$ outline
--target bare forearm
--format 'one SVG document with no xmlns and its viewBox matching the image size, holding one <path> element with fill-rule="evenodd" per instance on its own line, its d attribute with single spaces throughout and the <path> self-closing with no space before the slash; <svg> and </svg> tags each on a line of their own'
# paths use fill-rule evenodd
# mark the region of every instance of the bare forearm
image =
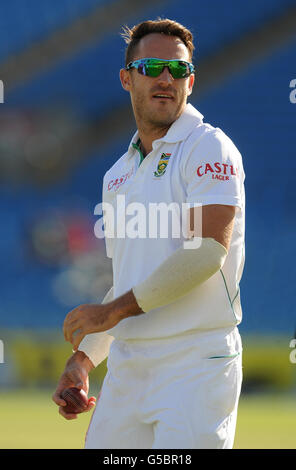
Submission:
<svg viewBox="0 0 296 470">
<path fill-rule="evenodd" d="M 113 301 L 109 303 L 110 310 L 112 311 L 112 314 L 117 321 L 117 323 L 123 319 L 132 316 L 136 316 L 140 314 L 144 313 L 142 309 L 139 306 L 134 295 L 132 289 L 121 296 L 117 298 Z"/>
</svg>

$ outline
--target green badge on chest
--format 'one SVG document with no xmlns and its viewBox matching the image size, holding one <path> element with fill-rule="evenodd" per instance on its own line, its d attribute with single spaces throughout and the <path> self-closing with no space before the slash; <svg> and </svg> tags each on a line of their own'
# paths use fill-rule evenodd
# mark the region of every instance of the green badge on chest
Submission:
<svg viewBox="0 0 296 470">
<path fill-rule="evenodd" d="M 154 176 L 158 177 L 162 176 L 165 172 L 171 155 L 170 153 L 163 153 L 158 163 L 157 169 L 154 173 Z"/>
</svg>

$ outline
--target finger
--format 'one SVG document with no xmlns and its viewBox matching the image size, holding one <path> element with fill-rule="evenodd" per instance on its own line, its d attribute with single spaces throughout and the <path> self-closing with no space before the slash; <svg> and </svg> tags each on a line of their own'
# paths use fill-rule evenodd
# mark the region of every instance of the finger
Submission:
<svg viewBox="0 0 296 470">
<path fill-rule="evenodd" d="M 69 321 L 71 317 L 71 312 L 67 314 L 64 320 L 63 327 L 63 331 L 65 340 L 68 341 L 67 336 L 67 332 Z"/>
<path fill-rule="evenodd" d="M 96 404 L 96 402 L 95 397 L 91 397 L 88 402 L 87 408 L 82 412 L 87 412 L 91 410 Z"/>
<path fill-rule="evenodd" d="M 65 341 L 68 341 L 67 331 L 68 329 L 68 321 L 66 316 L 66 319 L 64 321 L 63 328 L 63 332 Z"/>
<path fill-rule="evenodd" d="M 68 335 L 69 328 L 72 323 L 72 322 L 76 320 L 75 312 L 74 309 L 66 315 L 63 326 L 63 331 L 65 340 L 68 341 L 69 341 L 69 333 Z"/>
<path fill-rule="evenodd" d="M 64 334 L 65 340 L 71 343 L 72 343 L 72 337 L 73 333 L 79 326 L 79 324 L 77 320 L 71 319 L 73 320 L 68 320 L 64 325 Z"/>
<path fill-rule="evenodd" d="M 96 403 L 96 398 L 94 397 L 90 397 L 88 403 L 88 404 L 95 405 Z"/>
<path fill-rule="evenodd" d="M 64 417 L 64 418 L 68 420 L 77 419 L 77 414 L 73 413 L 66 413 L 63 408 L 64 407 L 60 407 L 59 410 L 59 414 Z"/>
<path fill-rule="evenodd" d="M 60 406 L 64 406 L 66 405 L 66 401 L 61 398 L 59 393 L 55 392 L 52 396 L 52 399 L 56 404 Z"/>
<path fill-rule="evenodd" d="M 74 331 L 72 336 L 73 340 L 71 342 L 73 346 L 73 350 L 75 351 L 77 350 L 80 343 L 85 336 L 85 334 L 82 330 L 82 328 L 80 328 Z"/>
<path fill-rule="evenodd" d="M 76 319 L 73 319 L 69 321 L 64 325 L 64 334 L 65 340 L 70 342 L 71 344 L 73 340 L 73 334 L 80 326 L 80 320 Z"/>
<path fill-rule="evenodd" d="M 75 337 L 75 335 L 82 331 L 81 319 L 71 322 L 71 323 L 68 327 L 67 331 L 68 337 L 68 341 L 73 344 Z"/>
</svg>

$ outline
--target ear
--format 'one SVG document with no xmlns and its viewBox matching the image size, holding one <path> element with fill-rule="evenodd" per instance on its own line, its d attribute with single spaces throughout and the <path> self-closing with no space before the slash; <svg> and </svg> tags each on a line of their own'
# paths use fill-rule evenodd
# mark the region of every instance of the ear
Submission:
<svg viewBox="0 0 296 470">
<path fill-rule="evenodd" d="M 190 96 L 192 92 L 193 87 L 195 80 L 195 74 L 191 74 L 189 77 L 188 86 L 188 91 L 187 96 Z"/>
<path fill-rule="evenodd" d="M 122 87 L 127 91 L 130 91 L 131 85 L 131 80 L 130 73 L 125 69 L 121 69 L 119 74 Z"/>
</svg>

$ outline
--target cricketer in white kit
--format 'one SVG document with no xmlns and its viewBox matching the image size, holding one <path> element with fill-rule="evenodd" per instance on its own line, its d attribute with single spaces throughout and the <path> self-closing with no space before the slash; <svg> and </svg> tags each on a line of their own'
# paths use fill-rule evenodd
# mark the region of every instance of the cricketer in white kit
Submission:
<svg viewBox="0 0 296 470">
<path fill-rule="evenodd" d="M 233 448 L 237 412 L 242 380 L 242 343 L 237 327 L 242 318 L 239 284 L 244 267 L 244 214 L 245 208 L 244 173 L 241 155 L 233 143 L 220 129 L 203 122 L 203 115 L 187 102 L 194 83 L 194 71 L 190 66 L 193 48 L 191 33 L 180 24 L 167 19 L 141 23 L 128 32 L 126 59 L 127 67 L 120 72 L 122 87 L 130 93 L 137 128 L 126 153 L 105 173 L 103 185 L 103 202 L 113 210 L 105 216 L 107 255 L 112 258 L 113 285 L 101 305 L 91 304 L 79 306 L 67 315 L 64 325 L 64 338 L 72 343 L 75 352 L 67 363 L 53 398 L 60 407 L 60 413 L 69 420 L 78 416 L 64 413 L 60 393 L 66 386 L 78 386 L 88 391 L 88 372 L 108 356 L 108 369 L 86 437 L 85 447 L 112 449 L 163 448 L 168 449 Z M 151 227 L 151 216 L 160 206 L 172 209 L 165 236 L 155 235 L 155 218 Z M 170 230 L 183 222 L 181 209 L 185 205 L 189 231 Z M 122 214 L 134 215 L 136 208 L 136 216 L 130 224 L 122 219 Z M 88 411 L 95 405 L 95 397 L 90 397 Z M 195 227 L 196 216 L 201 217 L 202 226 Z"/>
</svg>

